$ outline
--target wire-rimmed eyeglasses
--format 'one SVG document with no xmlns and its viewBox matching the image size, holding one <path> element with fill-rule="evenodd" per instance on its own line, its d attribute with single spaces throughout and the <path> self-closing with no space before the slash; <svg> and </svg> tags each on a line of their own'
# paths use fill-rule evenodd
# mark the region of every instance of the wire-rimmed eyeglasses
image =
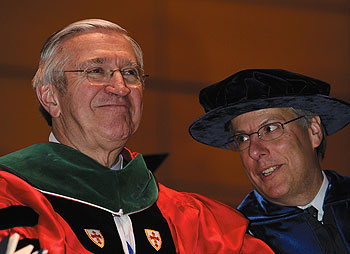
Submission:
<svg viewBox="0 0 350 254">
<path fill-rule="evenodd" d="M 265 141 L 270 141 L 278 138 L 283 134 L 284 130 L 284 126 L 287 124 L 305 117 L 305 114 L 304 116 L 300 116 L 298 117 L 283 123 L 277 122 L 270 123 L 265 125 L 261 127 L 255 132 L 249 133 L 251 134 L 242 133 L 236 134 L 229 138 L 228 142 L 226 142 L 232 149 L 233 150 L 238 151 L 242 151 L 248 148 L 250 144 L 250 136 L 254 134 L 257 134 L 259 139 L 261 139 Z"/>
<path fill-rule="evenodd" d="M 79 72 L 84 73 L 89 82 L 94 83 L 100 83 L 109 82 L 110 80 L 113 76 L 115 72 L 119 71 L 121 74 L 126 85 L 130 85 L 139 86 L 143 85 L 144 81 L 144 79 L 149 76 L 148 75 L 144 75 L 142 69 L 138 67 L 131 66 L 119 69 L 111 70 L 109 70 L 105 67 L 100 66 L 102 67 L 89 67 L 85 69 L 75 70 L 66 70 L 63 72 Z"/>
</svg>

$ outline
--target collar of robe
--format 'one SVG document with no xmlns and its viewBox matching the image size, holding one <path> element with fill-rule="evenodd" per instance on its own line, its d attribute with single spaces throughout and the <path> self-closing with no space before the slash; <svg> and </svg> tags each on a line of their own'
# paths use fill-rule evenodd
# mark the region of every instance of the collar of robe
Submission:
<svg viewBox="0 0 350 254">
<path fill-rule="evenodd" d="M 40 191 L 47 194 L 58 196 L 90 205 L 117 214 L 129 214 L 146 208 L 153 204 L 158 199 L 158 188 L 156 182 L 152 173 L 148 170 L 141 154 L 139 154 L 120 170 L 112 170 L 100 164 L 96 161 L 82 153 L 76 150 L 61 144 L 51 143 L 40 143 L 1 157 L 0 162 L 2 170 L 8 171 L 20 177 L 32 185 Z"/>
<path fill-rule="evenodd" d="M 238 207 L 238 208 L 250 221 L 252 225 L 264 224 L 267 221 L 284 219 L 288 217 L 293 217 L 304 212 L 303 210 L 295 206 L 284 206 L 273 203 L 267 200 L 255 190 L 250 192 L 247 196 Z M 350 178 L 346 176 L 342 176 L 336 172 L 331 170 L 323 170 L 327 178 L 328 178 L 329 184 L 327 188 L 326 195 L 323 206 L 325 207 L 341 202 L 345 200 L 349 200 L 350 196 L 349 192 Z"/>
</svg>

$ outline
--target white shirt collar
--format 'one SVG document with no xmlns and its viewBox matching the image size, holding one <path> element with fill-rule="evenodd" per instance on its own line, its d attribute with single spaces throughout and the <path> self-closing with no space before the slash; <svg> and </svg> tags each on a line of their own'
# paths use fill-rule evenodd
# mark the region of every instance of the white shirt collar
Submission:
<svg viewBox="0 0 350 254">
<path fill-rule="evenodd" d="M 122 169 L 123 165 L 123 157 L 120 153 L 119 156 L 117 163 L 110 168 L 110 169 L 114 170 L 118 170 Z M 49 136 L 49 142 L 58 143 L 60 143 L 57 139 L 52 132 L 51 132 Z"/>
<path fill-rule="evenodd" d="M 56 138 L 52 132 L 50 132 L 49 138 L 49 142 L 58 143 L 60 143 Z"/>
<path fill-rule="evenodd" d="M 323 206 L 325 196 L 329 182 L 324 172 L 322 170 L 323 180 L 322 184 L 317 194 L 313 200 L 308 204 L 304 206 L 298 206 L 299 208 L 304 209 L 309 208 L 307 207 L 314 206 L 318 211 L 318 220 L 321 221 L 322 221 L 324 213 Z"/>
</svg>

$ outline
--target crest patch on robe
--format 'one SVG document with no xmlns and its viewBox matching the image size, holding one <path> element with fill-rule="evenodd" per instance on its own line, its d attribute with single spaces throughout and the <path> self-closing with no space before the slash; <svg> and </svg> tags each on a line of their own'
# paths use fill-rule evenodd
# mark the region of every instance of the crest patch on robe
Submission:
<svg viewBox="0 0 350 254">
<path fill-rule="evenodd" d="M 90 239 L 97 245 L 102 248 L 104 247 L 105 241 L 104 243 L 104 238 L 101 233 L 100 230 L 92 229 L 84 229 L 84 230 Z"/>
<path fill-rule="evenodd" d="M 161 248 L 162 242 L 162 240 L 159 232 L 154 230 L 149 229 L 145 229 L 145 232 L 148 240 L 151 244 L 157 251 Z"/>
</svg>

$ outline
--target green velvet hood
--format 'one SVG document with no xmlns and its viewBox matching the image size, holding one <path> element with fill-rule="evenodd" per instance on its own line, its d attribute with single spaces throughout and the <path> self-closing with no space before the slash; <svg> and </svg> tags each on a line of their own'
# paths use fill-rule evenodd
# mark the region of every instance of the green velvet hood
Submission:
<svg viewBox="0 0 350 254">
<path fill-rule="evenodd" d="M 100 164 L 96 161 L 82 153 L 76 150 L 61 144 L 53 143 L 40 143 L 7 155 L 0 157 L 0 169 L 8 171 L 22 178 L 39 190 L 44 193 L 71 199 L 97 207 L 114 213 L 118 213 L 129 214 L 143 209 L 153 204 L 158 199 L 158 188 L 156 182 L 152 173 L 148 170 L 141 154 L 138 155 L 120 170 L 112 170 Z"/>
</svg>

